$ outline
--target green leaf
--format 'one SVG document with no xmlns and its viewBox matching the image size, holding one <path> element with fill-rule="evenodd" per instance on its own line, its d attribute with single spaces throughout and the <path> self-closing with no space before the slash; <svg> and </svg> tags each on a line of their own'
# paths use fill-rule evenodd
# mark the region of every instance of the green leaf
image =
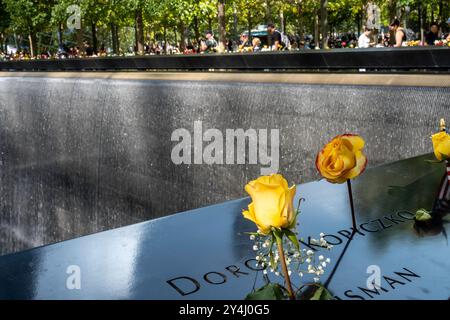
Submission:
<svg viewBox="0 0 450 320">
<path fill-rule="evenodd" d="M 440 160 L 442 161 L 436 160 L 425 160 L 425 162 L 432 163 L 441 163 L 445 161 L 446 160 Z"/>
<path fill-rule="evenodd" d="M 275 229 L 274 228 L 272 232 L 277 242 L 277 243 L 282 241 L 283 233 L 279 230 Z"/>
<path fill-rule="evenodd" d="M 288 238 L 294 245 L 299 252 L 300 248 L 299 242 L 295 234 L 290 230 L 284 229 L 286 230 L 283 230 L 284 233 Z"/>
<path fill-rule="evenodd" d="M 428 221 L 432 219 L 431 212 L 426 210 L 427 209 L 421 209 L 417 210 L 415 217 L 415 220 L 420 221 Z"/>
<path fill-rule="evenodd" d="M 285 294 L 284 293 L 283 287 L 276 283 L 270 283 L 252 293 L 248 294 L 245 300 L 284 300 L 287 298 Z"/>
<path fill-rule="evenodd" d="M 323 286 L 321 285 L 319 285 L 317 289 L 313 295 L 310 299 L 311 300 L 332 300 L 333 298 L 333 297 L 329 291 Z"/>
</svg>

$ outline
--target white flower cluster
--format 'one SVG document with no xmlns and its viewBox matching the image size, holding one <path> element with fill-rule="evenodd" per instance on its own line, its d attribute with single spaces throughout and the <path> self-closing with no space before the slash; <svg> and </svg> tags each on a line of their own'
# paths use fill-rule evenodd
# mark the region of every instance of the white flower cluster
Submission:
<svg viewBox="0 0 450 320">
<path fill-rule="evenodd" d="M 334 246 L 328 244 L 326 240 L 324 239 L 325 235 L 324 233 L 320 233 L 320 238 L 319 240 L 315 239 L 311 239 L 310 242 L 310 244 L 316 245 L 320 245 L 320 246 L 329 250 Z"/>
<path fill-rule="evenodd" d="M 287 237 L 283 237 L 283 248 L 289 275 L 295 273 L 302 277 L 307 274 L 314 276 L 313 281 L 315 282 L 319 282 L 321 277 L 324 273 L 326 267 L 330 264 L 331 260 L 322 255 L 316 256 L 316 251 L 309 249 L 298 249 Z M 250 240 L 255 241 L 253 248 L 253 250 L 257 252 L 256 259 L 257 261 L 256 266 L 266 267 L 265 268 L 262 273 L 267 274 L 269 270 L 277 276 L 283 276 L 281 270 L 280 257 L 275 239 L 270 236 L 266 236 L 259 233 L 258 234 L 250 236 Z M 321 232 L 319 240 L 311 238 L 310 243 L 328 250 L 330 250 L 333 246 L 329 244 L 324 238 L 325 235 Z"/>
</svg>

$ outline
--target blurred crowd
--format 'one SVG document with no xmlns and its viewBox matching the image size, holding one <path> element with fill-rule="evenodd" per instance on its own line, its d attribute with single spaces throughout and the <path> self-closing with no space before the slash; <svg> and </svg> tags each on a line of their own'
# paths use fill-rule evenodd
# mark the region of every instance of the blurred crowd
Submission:
<svg viewBox="0 0 450 320">
<path fill-rule="evenodd" d="M 319 49 L 321 44 L 311 35 L 300 36 L 296 35 L 287 35 L 279 31 L 274 24 L 265 25 L 263 31 L 256 35 L 251 32 L 245 32 L 241 34 L 239 39 L 226 41 L 226 43 L 219 43 L 212 31 L 206 31 L 203 39 L 183 45 L 158 42 L 145 44 L 143 52 L 138 53 L 142 55 L 204 54 L 217 53 L 236 53 L 278 51 L 289 51 Z M 373 48 L 419 46 L 450 46 L 450 34 L 443 33 L 437 23 L 431 23 L 428 31 L 421 35 L 401 26 L 400 21 L 396 19 L 389 25 L 389 32 L 381 32 L 367 28 L 359 35 L 353 32 L 342 34 L 334 34 L 328 39 L 327 47 L 331 49 L 346 48 Z M 56 50 L 44 49 L 39 54 L 32 58 L 28 49 L 18 50 L 11 49 L 6 52 L 0 50 L 0 61 L 40 59 L 63 59 L 116 56 L 111 49 L 102 45 L 98 49 L 91 46 L 88 42 L 84 42 L 82 49 L 78 46 L 68 47 L 61 45 Z M 137 54 L 136 48 L 130 47 L 125 53 L 121 48 L 118 56 L 132 56 Z M 450 17 L 446 22 L 450 28 Z"/>
</svg>

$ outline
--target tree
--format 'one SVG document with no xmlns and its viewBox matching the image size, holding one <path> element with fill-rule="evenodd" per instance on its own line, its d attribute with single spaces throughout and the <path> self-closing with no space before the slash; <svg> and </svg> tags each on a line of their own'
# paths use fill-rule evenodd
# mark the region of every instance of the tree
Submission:
<svg viewBox="0 0 450 320">
<path fill-rule="evenodd" d="M 301 41 L 305 35 L 317 34 L 314 39 L 318 40 L 320 31 L 322 35 L 322 47 L 326 47 L 328 37 L 335 32 L 359 32 L 366 22 L 366 10 L 368 3 L 375 3 L 381 8 L 381 23 L 386 26 L 395 16 L 411 29 L 424 31 L 432 20 L 438 20 L 444 32 L 448 28 L 445 22 L 449 14 L 449 2 L 444 0 L 215 0 L 25 0 L 0 0 L 0 48 L 6 46 L 8 39 L 12 34 L 27 38 L 33 55 L 39 50 L 36 38 L 47 32 L 57 32 L 59 46 L 65 41 L 72 41 L 75 37 L 79 47 L 83 49 L 83 40 L 89 41 L 96 51 L 99 41 L 110 41 L 113 51 L 118 54 L 123 43 L 136 47 L 135 51 L 142 53 L 146 39 L 163 39 L 165 45 L 175 42 L 183 49 L 192 40 L 200 41 L 202 33 L 208 29 L 216 31 L 221 49 L 225 46 L 227 36 L 235 39 L 242 31 L 250 32 L 256 25 L 271 22 L 275 23 L 279 30 L 291 35 L 298 35 Z M 67 32 L 66 23 L 70 15 L 66 9 L 72 5 L 78 5 L 81 11 L 81 28 L 75 33 Z M 129 38 L 134 29 L 134 37 Z"/>
<path fill-rule="evenodd" d="M 109 0 L 81 0 L 81 9 L 83 17 L 85 23 L 89 25 L 91 30 L 92 44 L 93 51 L 96 53 L 98 52 L 98 48 L 97 27 L 104 22 L 107 16 L 108 12 L 108 6 Z"/>
<path fill-rule="evenodd" d="M 51 15 L 51 24 L 55 26 L 56 26 L 58 34 L 58 43 L 60 47 L 62 46 L 63 42 L 63 31 L 66 26 L 63 24 L 68 20 L 67 7 L 72 4 L 67 1 L 62 0 L 58 0 L 52 8 Z"/>
<path fill-rule="evenodd" d="M 50 19 L 51 9 L 54 1 L 36 0 L 3 0 L 6 6 L 6 10 L 9 14 L 11 21 L 11 28 L 16 32 L 26 34 L 28 38 L 31 56 L 33 57 L 37 54 L 36 41 L 36 32 L 43 30 L 47 27 L 47 23 Z"/>
<path fill-rule="evenodd" d="M 111 43 L 114 54 L 119 54 L 120 50 L 120 41 L 119 32 L 120 28 L 126 26 L 130 20 L 129 13 L 129 6 L 127 1 L 121 0 L 110 0 L 106 8 L 106 15 L 104 23 L 107 28 L 109 28 L 111 35 Z"/>
<path fill-rule="evenodd" d="M 238 14 L 237 18 L 238 24 L 242 27 L 238 29 L 241 31 L 239 32 L 246 31 L 251 35 L 251 31 L 258 23 L 265 22 L 266 11 L 263 4 L 263 0 L 236 0 L 235 2 Z"/>
<path fill-rule="evenodd" d="M 133 16 L 135 32 L 135 46 L 137 54 L 144 54 L 144 25 L 143 12 L 146 1 L 142 0 L 128 0 L 129 9 Z"/>
<path fill-rule="evenodd" d="M 2 0 L 0 0 L 0 51 L 7 51 L 7 38 L 6 33 L 10 24 L 10 17 L 7 11 L 6 12 L 6 7 Z"/>
<path fill-rule="evenodd" d="M 225 0 L 218 0 L 217 6 L 218 8 L 218 15 L 219 35 L 219 52 L 224 52 L 226 47 L 226 37 L 225 6 Z"/>
</svg>

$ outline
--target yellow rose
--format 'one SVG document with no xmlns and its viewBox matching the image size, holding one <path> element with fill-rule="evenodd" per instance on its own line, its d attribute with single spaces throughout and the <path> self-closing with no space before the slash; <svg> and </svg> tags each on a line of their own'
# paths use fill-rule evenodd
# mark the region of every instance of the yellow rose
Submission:
<svg viewBox="0 0 450 320">
<path fill-rule="evenodd" d="M 316 162 L 317 169 L 322 176 L 331 183 L 343 183 L 358 176 L 365 170 L 367 163 L 367 158 L 362 151 L 365 144 L 365 142 L 359 135 L 345 134 L 336 137 L 324 147 L 322 151 L 317 155 Z"/>
<path fill-rule="evenodd" d="M 248 210 L 243 210 L 243 216 L 252 221 L 257 225 L 259 230 L 264 234 L 270 233 L 272 227 L 289 229 L 295 226 L 296 216 L 293 205 L 293 201 L 296 193 L 296 185 L 289 188 L 286 179 L 281 175 L 276 174 L 269 176 L 263 176 L 255 180 L 248 183 L 245 187 L 245 189 L 252 199 L 252 203 L 248 206 Z"/>
<path fill-rule="evenodd" d="M 450 135 L 443 131 L 436 134 L 435 134 L 431 137 L 433 145 L 434 151 L 436 157 L 439 161 L 446 160 L 450 158 Z"/>
</svg>

